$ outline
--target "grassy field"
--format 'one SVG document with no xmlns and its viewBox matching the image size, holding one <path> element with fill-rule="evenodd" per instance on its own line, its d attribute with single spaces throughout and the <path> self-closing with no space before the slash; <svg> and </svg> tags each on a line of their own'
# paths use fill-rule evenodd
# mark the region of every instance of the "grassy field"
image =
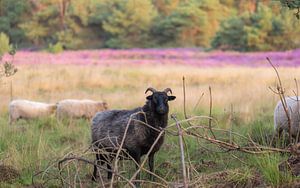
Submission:
<svg viewBox="0 0 300 188">
<path fill-rule="evenodd" d="M 1 127 L 0 136 L 0 164 L 12 167 L 17 170 L 20 176 L 10 182 L 0 182 L 0 187 L 20 187 L 32 185 L 32 177 L 37 185 L 60 187 L 60 181 L 56 178 L 58 173 L 56 161 L 71 153 L 82 156 L 88 159 L 93 159 L 94 155 L 82 152 L 90 145 L 90 124 L 86 119 L 58 122 L 54 116 L 46 119 L 27 121 L 21 120 L 16 125 L 8 126 L 8 104 L 11 99 L 27 99 L 46 102 L 56 102 L 64 98 L 90 99 L 106 101 L 111 109 L 118 108 L 130 108 L 143 105 L 145 101 L 145 89 L 150 86 L 160 89 L 170 87 L 178 98 L 170 104 L 170 113 L 176 113 L 179 119 L 183 119 L 183 100 L 182 77 L 185 76 L 186 84 L 186 103 L 188 116 L 203 115 L 209 115 L 209 85 L 212 89 L 213 107 L 212 115 L 218 122 L 213 124 L 215 128 L 230 129 L 241 134 L 255 138 L 262 137 L 266 134 L 272 134 L 273 118 L 272 114 L 278 98 L 268 87 L 274 87 L 276 83 L 276 74 L 271 68 L 238 68 L 234 67 L 212 68 L 202 68 L 190 66 L 152 65 L 135 66 L 131 65 L 107 65 L 103 66 L 95 65 L 86 66 L 76 65 L 20 65 L 18 73 L 12 78 L 4 79 L 0 87 L 0 123 Z M 235 151 L 227 152 L 220 148 L 205 141 L 186 136 L 186 155 L 189 179 L 193 187 L 226 186 L 263 186 L 285 186 L 293 184 L 299 180 L 291 175 L 280 173 L 277 166 L 279 162 L 284 160 L 288 156 L 278 153 L 254 155 Z M 180 158 L 178 138 L 166 133 L 166 142 L 156 156 L 156 174 L 164 179 L 169 183 L 181 182 Z M 69 184 L 79 187 L 93 187 L 98 185 L 90 181 L 92 166 L 82 163 L 71 162 L 65 167 L 63 172 Z M 279 70 L 285 88 L 288 95 L 292 95 L 295 88 L 294 78 L 298 78 L 300 68 L 280 68 Z M 121 170 L 128 179 L 134 172 L 133 163 L 127 160 L 121 167 Z M 229 135 L 222 132 L 216 132 L 217 138 L 224 140 L 229 139 Z M 240 145 L 247 145 L 246 141 L 233 137 Z M 195 123 L 208 124 L 207 119 L 201 119 Z M 141 174 L 144 180 L 149 180 L 145 171 Z M 167 185 L 163 181 L 157 180 L 157 182 Z M 169 123 L 173 125 L 174 121 L 170 119 Z M 12 97 L 10 86 L 12 82 Z M 189 126 L 185 122 L 182 126 Z M 36 175 L 35 174 L 42 171 L 43 173 Z M 0 172 L 0 176 L 6 176 Z M 265 131 L 261 135 L 261 130 Z"/>
</svg>

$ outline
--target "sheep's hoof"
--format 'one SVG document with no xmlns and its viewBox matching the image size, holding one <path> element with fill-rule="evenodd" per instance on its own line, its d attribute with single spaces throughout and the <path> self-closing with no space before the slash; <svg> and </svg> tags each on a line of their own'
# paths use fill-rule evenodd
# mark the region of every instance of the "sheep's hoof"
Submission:
<svg viewBox="0 0 300 188">
<path fill-rule="evenodd" d="M 135 188 L 140 188 L 141 186 L 140 187 L 140 182 L 136 182 L 133 184 L 137 187 Z"/>
</svg>

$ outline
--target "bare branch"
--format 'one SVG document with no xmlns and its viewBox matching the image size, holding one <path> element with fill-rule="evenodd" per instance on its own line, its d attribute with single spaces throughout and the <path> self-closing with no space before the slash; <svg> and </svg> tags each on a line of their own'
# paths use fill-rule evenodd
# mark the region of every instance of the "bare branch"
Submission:
<svg viewBox="0 0 300 188">
<path fill-rule="evenodd" d="M 176 124 L 178 131 L 178 136 L 180 148 L 180 152 L 182 168 L 183 184 L 184 188 L 187 188 L 188 186 L 186 174 L 185 159 L 184 153 L 183 138 L 182 139 L 183 135 L 183 132 L 180 125 L 177 120 L 176 116 L 173 114 L 172 113 L 171 117 L 176 123 Z"/>
<path fill-rule="evenodd" d="M 212 123 L 211 119 L 212 120 L 211 118 L 212 118 L 212 96 L 211 88 L 209 85 L 209 89 L 210 101 L 210 106 L 209 113 L 209 117 L 211 117 L 210 119 L 209 120 L 209 129 L 214 139 L 216 139 L 216 137 L 213 132 L 211 128 L 212 128 L 211 123 Z"/>
</svg>

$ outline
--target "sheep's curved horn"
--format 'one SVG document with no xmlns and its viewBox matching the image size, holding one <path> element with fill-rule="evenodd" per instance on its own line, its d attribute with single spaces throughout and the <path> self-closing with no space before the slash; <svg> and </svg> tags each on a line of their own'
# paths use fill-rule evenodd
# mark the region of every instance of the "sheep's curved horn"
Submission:
<svg viewBox="0 0 300 188">
<path fill-rule="evenodd" d="M 163 91 L 166 93 L 170 92 L 172 95 L 172 90 L 169 88 L 167 88 Z"/>
<path fill-rule="evenodd" d="M 145 94 L 149 91 L 153 92 L 151 93 L 157 92 L 157 90 L 151 87 L 147 88 L 147 90 L 145 92 Z"/>
</svg>

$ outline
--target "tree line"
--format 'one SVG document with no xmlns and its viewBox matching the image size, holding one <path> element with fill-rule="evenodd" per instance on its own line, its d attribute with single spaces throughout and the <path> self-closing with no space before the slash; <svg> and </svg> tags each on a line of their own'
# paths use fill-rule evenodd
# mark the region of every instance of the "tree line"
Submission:
<svg viewBox="0 0 300 188">
<path fill-rule="evenodd" d="M 300 0 L 238 0 L 117 0 L 0 0 L 0 33 L 7 35 L 12 43 L 17 45 L 21 48 L 41 49 L 45 48 L 55 51 L 66 49 L 122 48 L 146 48 L 169 47 L 199 47 L 207 49 L 215 49 L 249 51 L 282 50 L 287 50 L 299 47 L 300 41 L 299 13 Z"/>
</svg>

